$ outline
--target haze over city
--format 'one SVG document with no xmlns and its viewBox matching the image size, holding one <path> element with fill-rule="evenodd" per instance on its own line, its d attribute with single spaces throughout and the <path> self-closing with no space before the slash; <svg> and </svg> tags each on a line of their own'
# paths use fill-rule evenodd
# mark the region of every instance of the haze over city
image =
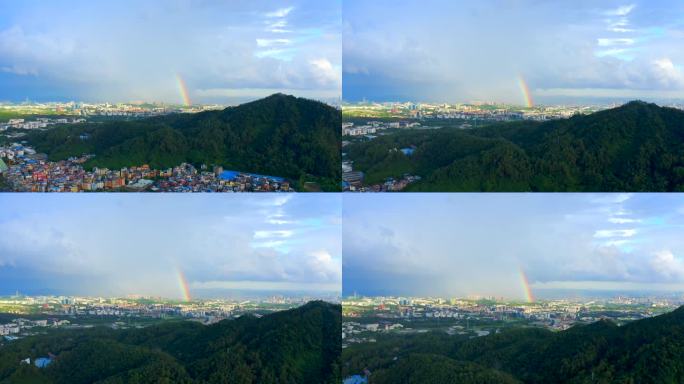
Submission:
<svg viewBox="0 0 684 384">
<path fill-rule="evenodd" d="M 349 0 L 343 3 L 344 24 L 343 29 L 343 93 L 345 101 L 398 101 L 453 102 L 484 101 L 518 104 L 617 102 L 634 99 L 654 101 L 684 99 L 684 54 L 680 48 L 684 43 L 684 4 L 676 1 L 606 1 L 540 2 L 531 0 L 494 2 L 431 0 L 426 2 Z"/>
<path fill-rule="evenodd" d="M 316 99 L 339 99 L 341 91 L 341 4 L 339 0 L 321 2 L 306 0 L 252 2 L 248 1 L 160 0 L 101 2 L 74 0 L 59 3 L 1 0 L 0 25 L 0 101 L 47 101 L 126 102 L 138 101 L 176 103 L 238 103 L 280 92 Z"/>
<path fill-rule="evenodd" d="M 14 294 L 17 290 L 23 294 L 104 295 L 147 295 L 183 299 L 198 297 L 230 297 L 238 292 L 250 292 L 255 295 L 276 293 L 286 295 L 304 294 L 325 296 L 339 294 L 341 285 L 340 195 L 305 195 L 246 194 L 228 199 L 221 195 L 124 194 L 55 195 L 1 194 L 0 226 L 3 234 L 0 238 L 0 295 Z"/>
<path fill-rule="evenodd" d="M 673 194 L 538 194 L 435 194 L 345 195 L 343 207 L 343 294 L 394 295 L 455 297 L 473 295 L 525 299 L 529 293 L 540 296 L 545 292 L 560 290 L 571 296 L 574 292 L 651 293 L 684 292 L 684 241 L 680 235 L 684 224 L 684 197 Z"/>
</svg>

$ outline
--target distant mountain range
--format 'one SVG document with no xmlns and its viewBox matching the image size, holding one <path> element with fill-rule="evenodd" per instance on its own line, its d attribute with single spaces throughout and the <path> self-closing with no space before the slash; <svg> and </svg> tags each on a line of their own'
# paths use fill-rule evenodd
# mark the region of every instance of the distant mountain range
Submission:
<svg viewBox="0 0 684 384">
<path fill-rule="evenodd" d="M 227 169 L 285 177 L 300 185 L 306 181 L 318 182 L 324 190 L 338 190 L 341 176 L 340 162 L 341 140 L 341 111 L 321 102 L 280 94 L 275 94 L 263 99 L 218 111 L 209 111 L 192 114 L 177 114 L 131 121 L 92 123 L 64 126 L 28 135 L 27 140 L 40 152 L 47 153 L 51 160 L 58 160 L 87 153 L 97 155 L 85 165 L 116 169 L 126 166 L 148 164 L 155 168 L 169 168 L 184 162 L 195 164 L 219 165 Z"/>
<path fill-rule="evenodd" d="M 207 326 L 191 321 L 169 322 L 140 329 L 116 330 L 102 327 L 89 329 L 56 331 L 15 341 L 0 348 L 0 383 L 62 383 L 66 384 L 115 383 L 244 383 L 340 383 L 338 368 L 341 346 L 341 306 L 321 302 L 311 302 L 303 306 L 258 318 L 248 315 Z M 44 368 L 38 368 L 33 364 L 22 364 L 22 360 L 30 357 L 32 362 L 50 353 L 54 354 L 53 361 Z"/>
<path fill-rule="evenodd" d="M 621 191 L 684 191 L 684 111 L 638 101 L 634 101 L 620 107 L 591 114 L 540 123 L 531 121 L 505 123 L 467 130 L 452 128 L 443 128 L 439 130 L 403 132 L 379 137 L 369 142 L 352 145 L 348 151 L 356 169 L 366 172 L 368 182 L 378 182 L 387 177 L 397 177 L 406 172 L 422 176 L 422 180 L 409 186 L 408 191 L 596 191 L 604 192 Z M 411 157 L 391 149 L 416 146 Z"/>
<path fill-rule="evenodd" d="M 343 357 L 344 370 L 358 373 L 365 367 L 371 369 L 372 384 L 399 383 L 465 384 L 484 383 L 527 383 L 531 384 L 564 383 L 682 383 L 684 379 L 684 306 L 673 312 L 619 326 L 607 320 L 573 327 L 565 331 L 555 332 L 538 328 L 513 328 L 489 336 L 467 339 L 435 333 L 416 336 L 401 335 L 390 341 L 379 342 L 375 345 L 345 350 Z"/>
</svg>

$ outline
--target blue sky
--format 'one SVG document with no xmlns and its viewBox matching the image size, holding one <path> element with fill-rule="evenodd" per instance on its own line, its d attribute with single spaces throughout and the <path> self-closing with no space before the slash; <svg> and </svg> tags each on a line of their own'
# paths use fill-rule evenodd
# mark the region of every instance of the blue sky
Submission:
<svg viewBox="0 0 684 384">
<path fill-rule="evenodd" d="M 285 295 L 304 292 L 325 295 L 341 292 L 341 196 L 333 194 L 282 195 L 278 194 L 202 195 L 163 194 L 94 194 L 80 195 L 0 194 L 0 295 L 13 294 L 16 290 L 29 294 L 118 295 L 135 294 L 156 295 L 179 299 L 182 293 L 178 281 L 178 270 L 182 271 L 189 282 L 192 296 L 221 292 L 228 296 L 233 292 L 278 292 Z"/>
<path fill-rule="evenodd" d="M 71 0 L 57 2 L 0 0 L 0 100 L 21 101 L 27 98 L 40 101 L 61 100 L 94 101 L 147 101 L 182 102 L 176 78 L 177 73 L 184 79 L 194 102 L 234 103 L 265 96 L 278 91 L 316 99 L 339 99 L 341 92 L 341 1 L 289 0 L 284 1 L 154 0 L 91 1 Z"/>
<path fill-rule="evenodd" d="M 684 293 L 684 195 L 680 194 L 427 194 L 343 195 L 343 292 L 370 295 L 433 295 L 454 296 L 477 295 L 517 298 L 524 298 L 520 270 L 525 272 L 535 291 L 556 290 L 631 292 L 671 291 Z"/>
<path fill-rule="evenodd" d="M 534 100 L 540 103 L 641 99 L 651 100 L 684 99 L 684 3 L 676 0 L 576 1 L 502 0 L 483 1 L 411 0 L 344 0 L 343 6 L 343 96 L 345 100 L 461 102 L 468 101 L 492 101 L 525 104 L 518 82 L 520 76 L 528 82 Z"/>
</svg>

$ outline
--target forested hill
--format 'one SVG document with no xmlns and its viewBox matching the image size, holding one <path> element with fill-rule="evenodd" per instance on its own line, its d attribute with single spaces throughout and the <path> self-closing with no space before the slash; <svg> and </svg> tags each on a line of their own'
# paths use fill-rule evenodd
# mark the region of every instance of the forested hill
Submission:
<svg viewBox="0 0 684 384">
<path fill-rule="evenodd" d="M 498 124 L 470 130 L 446 128 L 436 131 L 413 131 L 380 137 L 370 142 L 352 146 L 349 152 L 356 169 L 368 172 L 371 182 L 388 176 L 397 176 L 401 173 L 419 174 L 424 179 L 408 188 L 415 191 L 684 191 L 684 111 L 659 106 L 638 101 L 634 101 L 620 107 L 591 114 L 541 123 L 528 121 Z M 418 147 L 411 157 L 390 149 L 411 146 Z"/>
<path fill-rule="evenodd" d="M 95 158 L 86 165 L 116 169 L 126 166 L 148 164 L 156 168 L 168 168 L 187 162 L 194 164 L 221 165 L 226 169 L 286 177 L 296 182 L 302 178 L 322 181 L 325 185 L 337 187 L 341 178 L 340 159 L 341 137 L 341 111 L 323 103 L 281 94 L 275 94 L 263 99 L 218 111 L 209 111 L 192 114 L 177 114 L 134 121 L 83 124 L 63 126 L 29 135 L 28 140 L 40 152 L 47 153 L 50 159 L 57 160 L 86 153 L 95 154 Z"/>
<path fill-rule="evenodd" d="M 684 382 L 684 306 L 671 313 L 637 321 L 619 327 L 610 321 L 600 321 L 589 325 L 577 326 L 563 332 L 554 332 L 533 328 L 522 328 L 505 330 L 498 334 L 466 340 L 444 335 L 423 335 L 406 342 L 399 348 L 389 342 L 366 349 L 344 350 L 351 355 L 351 366 L 345 366 L 345 371 L 357 372 L 367 365 L 372 372 L 373 384 L 423 382 L 442 384 L 457 382 L 464 384 L 485 383 L 498 376 L 495 382 L 528 383 L 532 384 L 553 383 L 652 383 L 664 384 Z M 456 382 L 449 378 L 462 378 Z"/>
<path fill-rule="evenodd" d="M 341 345 L 341 306 L 320 302 L 311 302 L 299 308 L 275 313 L 261 318 L 245 316 L 235 320 L 227 320 L 208 326 L 188 321 L 168 323 L 132 330 L 114 330 L 107 328 L 84 330 L 57 331 L 16 341 L 0 349 L 0 383 L 63 383 L 67 384 L 92 383 L 284 383 L 340 383 L 338 368 Z M 31 360 L 52 353 L 57 356 L 48 367 L 40 369 L 32 365 L 20 364 L 21 360 L 31 356 Z"/>
</svg>

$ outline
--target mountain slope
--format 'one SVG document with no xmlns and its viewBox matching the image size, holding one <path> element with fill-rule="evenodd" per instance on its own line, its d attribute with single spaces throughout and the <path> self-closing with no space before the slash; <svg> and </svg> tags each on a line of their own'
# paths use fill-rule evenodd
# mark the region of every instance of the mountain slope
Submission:
<svg viewBox="0 0 684 384">
<path fill-rule="evenodd" d="M 64 126 L 45 131 L 30 134 L 27 139 L 38 151 L 47 153 L 50 159 L 57 160 L 85 153 L 96 154 L 95 158 L 85 165 L 116 169 L 126 166 L 148 164 L 156 168 L 169 168 L 184 162 L 196 164 L 221 165 L 227 169 L 286 177 L 296 182 L 302 177 L 325 182 L 324 186 L 337 186 L 340 176 L 341 111 L 322 103 L 280 94 L 275 94 L 266 98 L 219 111 L 210 111 L 193 114 L 177 114 L 134 121 L 84 124 Z"/>
<path fill-rule="evenodd" d="M 541 337 L 522 332 L 511 335 L 505 333 L 486 339 L 468 341 L 461 346 L 452 357 L 470 361 L 487 366 L 496 366 L 527 383 L 577 383 L 581 382 L 654 383 L 681 383 L 684 377 L 684 307 L 671 313 L 638 321 L 619 327 L 608 321 L 600 321 L 590 325 L 574 327 L 564 332 L 548 333 Z"/>
<path fill-rule="evenodd" d="M 428 354 L 411 354 L 386 370 L 380 370 L 372 374 L 372 383 L 413 383 L 450 384 L 456 383 L 463 384 L 487 384 L 491 383 L 508 384 L 521 384 L 508 374 L 467 362 L 458 361 L 443 356 Z"/>
<path fill-rule="evenodd" d="M 67 331 L 20 340 L 0 349 L 0 383 L 37 381 L 47 383 L 189 383 L 331 383 L 339 380 L 337 368 L 341 347 L 341 306 L 320 302 L 312 302 L 301 307 L 258 318 L 247 316 L 206 326 L 191 322 L 166 323 L 141 329 L 118 331 L 102 328 L 90 330 Z M 45 356 L 49 352 L 56 354 L 55 362 L 43 369 L 20 364 L 19 360 L 29 357 Z"/>
<path fill-rule="evenodd" d="M 390 153 L 390 149 L 416 144 L 417 149 L 400 171 L 422 175 L 424 179 L 408 188 L 413 191 L 684 191 L 684 111 L 635 101 L 620 107 L 587 115 L 541 123 L 525 122 L 498 124 L 466 131 L 450 128 L 426 132 L 409 132 L 381 137 L 370 142 L 356 145 L 349 152 L 356 168 L 369 174 L 371 183 L 385 177 L 398 175 L 396 169 L 391 171 L 382 162 L 391 162 L 390 156 L 400 156 L 396 152 Z"/>
<path fill-rule="evenodd" d="M 513 328 L 488 336 L 470 339 L 436 333 L 415 336 L 399 335 L 388 337 L 375 343 L 352 346 L 343 352 L 344 374 L 358 373 L 366 366 L 372 373 L 370 377 L 375 384 L 425 382 L 479 382 L 483 377 L 495 382 L 519 382 L 532 384 L 553 383 L 567 384 L 582 383 L 684 383 L 684 306 L 670 313 L 618 326 L 609 321 L 599 321 L 589 325 L 576 326 L 565 331 L 555 332 L 537 328 Z"/>
</svg>

